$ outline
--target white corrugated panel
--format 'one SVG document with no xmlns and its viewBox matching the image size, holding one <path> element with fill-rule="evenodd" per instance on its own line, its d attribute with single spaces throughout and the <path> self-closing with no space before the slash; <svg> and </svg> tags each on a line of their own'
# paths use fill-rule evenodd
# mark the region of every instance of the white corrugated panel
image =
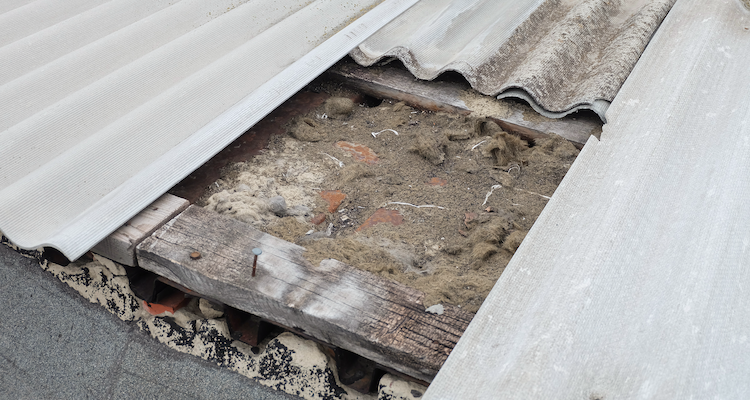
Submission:
<svg viewBox="0 0 750 400">
<path fill-rule="evenodd" d="M 580 109 L 592 109 L 603 118 L 607 107 L 629 74 L 652 35 L 676 0 L 526 0 L 508 1 L 486 0 L 433 0 L 421 2 L 383 28 L 352 52 L 353 59 L 366 67 L 384 58 L 397 57 L 417 78 L 431 80 L 446 71 L 456 71 L 462 74 L 475 89 L 487 95 L 524 98 L 539 112 L 549 117 L 561 117 Z"/>
<path fill-rule="evenodd" d="M 292 0 L 271 2 L 258 0 L 178 1 L 111 0 L 16 1 L 0 2 L 0 231 L 24 249 L 48 245 L 59 249 L 71 259 L 79 256 L 165 192 L 378 29 L 412 5 L 417 0 Z"/>
<path fill-rule="evenodd" d="M 600 140 L 590 139 L 425 395 L 428 399 L 750 399 L 750 207 L 750 73 L 750 13 L 741 0 L 678 0 L 607 112 L 608 121 Z"/>
</svg>

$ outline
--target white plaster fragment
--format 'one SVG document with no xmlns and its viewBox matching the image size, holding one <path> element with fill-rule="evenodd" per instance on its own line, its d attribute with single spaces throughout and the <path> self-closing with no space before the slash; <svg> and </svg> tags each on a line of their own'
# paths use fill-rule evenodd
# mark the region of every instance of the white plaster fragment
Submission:
<svg viewBox="0 0 750 400">
<path fill-rule="evenodd" d="M 438 315 L 442 315 L 444 312 L 444 306 L 441 304 L 437 304 L 430 307 L 429 307 L 425 310 L 426 312 Z"/>
</svg>

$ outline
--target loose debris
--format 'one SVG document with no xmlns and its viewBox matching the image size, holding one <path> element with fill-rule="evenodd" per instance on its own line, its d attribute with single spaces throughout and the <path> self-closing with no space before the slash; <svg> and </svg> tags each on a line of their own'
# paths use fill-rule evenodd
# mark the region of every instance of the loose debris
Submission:
<svg viewBox="0 0 750 400">
<path fill-rule="evenodd" d="M 454 304 L 473 312 L 477 310 L 552 194 L 578 154 L 578 150 L 569 142 L 554 135 L 533 145 L 505 132 L 493 120 L 415 110 L 403 103 L 384 102 L 376 107 L 354 106 L 350 113 L 334 113 L 334 104 L 347 102 L 334 97 L 319 109 L 290 124 L 288 136 L 276 137 L 265 152 L 251 161 L 235 165 L 226 172 L 216 188 L 210 189 L 200 205 L 252 224 L 262 230 L 278 236 L 278 215 L 264 211 L 265 200 L 277 195 L 285 197 L 289 212 L 285 218 L 296 223 L 285 222 L 282 238 L 307 247 L 306 258 L 316 264 L 326 258 L 333 258 L 412 286 L 426 293 L 425 307 L 437 304 Z M 336 191 L 345 197 L 335 207 L 328 197 Z M 320 139 L 314 142 L 301 138 L 301 129 Z M 327 119 L 317 118 L 326 113 Z"/>
</svg>

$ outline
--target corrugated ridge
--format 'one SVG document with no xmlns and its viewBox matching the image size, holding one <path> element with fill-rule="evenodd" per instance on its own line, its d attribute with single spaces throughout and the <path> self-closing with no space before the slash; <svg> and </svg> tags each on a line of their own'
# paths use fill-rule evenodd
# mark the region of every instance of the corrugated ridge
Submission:
<svg viewBox="0 0 750 400">
<path fill-rule="evenodd" d="M 429 80 L 448 70 L 461 73 L 476 90 L 488 95 L 524 97 L 539 111 L 550 117 L 560 117 L 582 108 L 594 109 L 603 119 L 606 106 L 614 97 L 656 29 L 676 0 L 642 0 L 636 1 L 584 0 L 573 2 L 527 0 L 515 3 L 528 11 L 517 14 L 525 19 L 504 19 L 500 16 L 490 25 L 462 24 L 432 16 L 419 16 L 416 8 L 390 24 L 392 29 L 385 29 L 366 41 L 350 54 L 361 65 L 369 66 L 385 57 L 397 57 L 417 78 Z M 455 58 L 449 63 L 440 62 L 422 47 L 447 33 L 466 38 L 467 48 L 454 51 Z M 411 19 L 413 25 L 429 25 L 423 29 L 400 30 L 401 19 Z M 481 38 L 482 52 L 467 51 L 469 43 L 477 43 L 468 38 Z M 470 0 L 452 2 L 448 7 L 465 7 Z M 425 2 L 419 13 L 430 13 L 429 8 Z M 436 20 L 443 25 L 443 31 L 435 30 Z M 474 12 L 486 12 L 482 7 L 475 7 Z M 487 32 L 501 33 L 487 36 Z"/>
<path fill-rule="evenodd" d="M 0 100 L 8 101 L 4 107 L 8 112 L 0 125 L 0 140 L 15 139 L 0 152 L 9 156 L 4 169 L 14 171 L 16 165 L 26 169 L 16 171 L 15 176 L 21 176 L 40 164 L 30 163 L 27 157 L 36 156 L 40 163 L 61 153 L 87 136 L 95 134 L 105 126 L 151 98 L 158 95 L 215 60 L 229 53 L 295 10 L 284 10 L 255 1 L 244 5 L 195 29 L 191 29 L 195 12 L 184 15 L 189 9 L 168 9 L 99 40 L 1 87 Z M 39 130 L 55 129 L 62 133 L 30 149 L 26 144 Z M 127 57 L 111 50 L 134 42 L 132 55 Z M 13 176 L 0 177 L 0 187 L 15 179 Z M 247 24 L 258 15 L 264 15 L 262 23 Z M 93 116 L 82 122 L 78 116 L 82 113 Z M 185 23 L 173 24 L 166 22 L 180 18 Z M 159 25 L 167 25 L 172 29 L 159 30 Z M 298 0 L 297 7 L 302 6 L 306 1 Z M 162 36 L 153 37 L 154 33 L 166 33 Z M 196 0 L 193 5 L 198 6 L 200 2 Z"/>
<path fill-rule="evenodd" d="M 0 85 L 17 78 L 21 75 L 29 72 L 113 32 L 117 31 L 158 11 L 176 2 L 171 0 L 157 0 L 149 2 L 144 6 L 139 6 L 144 3 L 139 0 L 124 0 L 103 4 L 8 44 L 0 48 Z"/>
<path fill-rule="evenodd" d="M 105 3 L 118 1 L 116 0 L 37 0 L 10 10 L 0 15 L 0 46 L 4 46 L 53 25 Z"/>
<path fill-rule="evenodd" d="M 0 134 L 0 140 L 10 145 L 0 149 L 0 222 L 2 231 L 17 244 L 26 248 L 53 245 L 72 258 L 79 256 L 192 171 L 349 51 L 365 37 L 410 6 L 416 0 L 388 0 L 364 19 L 336 34 L 341 29 L 376 4 L 378 0 L 342 3 L 338 0 L 319 0 L 315 2 L 300 1 L 305 7 L 293 13 L 279 9 L 284 18 L 238 46 L 215 56 L 204 66 L 171 76 L 169 85 L 146 96 L 130 92 L 134 74 L 150 80 L 159 67 L 170 68 L 169 61 L 150 63 L 190 33 L 114 71 Z M 237 9 L 227 14 L 225 18 L 243 20 Z M 49 134 L 62 124 L 68 124 L 62 135 Z M 334 38 L 309 55 L 322 41 L 335 34 Z M 258 18 L 269 19 L 270 12 L 256 12 Z M 106 100 L 111 110 L 98 115 Z M 259 7 L 283 8 L 258 1 Z M 201 32 L 212 29 L 210 23 L 198 28 Z M 113 97 L 130 95 L 131 99 L 121 100 Z M 88 120 L 93 117 L 102 117 L 98 122 Z M 245 17 L 245 29 L 251 25 Z M 24 157 L 33 167 L 24 163 Z"/>
<path fill-rule="evenodd" d="M 23 6 L 33 1 L 34 0 L 2 0 L 0 3 L 0 15 L 7 12 L 12 10 Z"/>
</svg>

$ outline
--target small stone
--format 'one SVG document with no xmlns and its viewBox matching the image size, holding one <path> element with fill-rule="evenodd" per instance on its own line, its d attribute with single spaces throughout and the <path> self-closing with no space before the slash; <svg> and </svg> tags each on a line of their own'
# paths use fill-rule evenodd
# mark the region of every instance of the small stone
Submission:
<svg viewBox="0 0 750 400">
<path fill-rule="evenodd" d="M 252 189 L 246 184 L 242 183 L 238 185 L 237 186 L 235 189 L 237 192 L 249 191 Z"/>
<path fill-rule="evenodd" d="M 444 308 L 442 304 L 437 304 L 430 307 L 429 307 L 425 310 L 426 312 L 438 315 L 442 315 L 444 312 Z"/>
<path fill-rule="evenodd" d="M 224 314 L 223 307 L 219 304 L 213 302 L 202 297 L 199 302 L 199 308 L 202 314 L 208 319 L 214 319 L 221 318 Z"/>
<path fill-rule="evenodd" d="M 277 216 L 282 217 L 287 215 L 287 206 L 284 197 L 280 196 L 274 196 L 268 200 L 268 209 Z"/>
</svg>

